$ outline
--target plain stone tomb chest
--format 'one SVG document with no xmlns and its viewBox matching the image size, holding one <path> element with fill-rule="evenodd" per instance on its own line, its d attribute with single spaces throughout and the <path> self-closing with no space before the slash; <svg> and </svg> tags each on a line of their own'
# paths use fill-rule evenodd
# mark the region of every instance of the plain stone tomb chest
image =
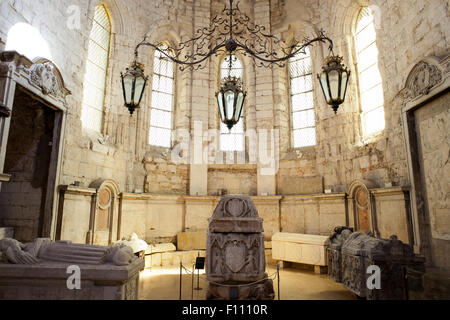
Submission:
<svg viewBox="0 0 450 320">
<path fill-rule="evenodd" d="M 278 233 L 272 236 L 272 255 L 274 260 L 285 262 L 291 262 L 303 264 L 314 265 L 316 273 L 321 273 L 321 270 L 327 266 L 326 251 L 326 243 L 329 238 L 325 236 L 289 233 Z"/>
</svg>

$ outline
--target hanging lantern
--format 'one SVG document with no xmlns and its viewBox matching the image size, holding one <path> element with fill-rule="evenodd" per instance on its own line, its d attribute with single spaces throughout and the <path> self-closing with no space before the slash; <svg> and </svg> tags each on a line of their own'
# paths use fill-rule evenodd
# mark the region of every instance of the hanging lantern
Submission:
<svg viewBox="0 0 450 320">
<path fill-rule="evenodd" d="M 230 130 L 238 123 L 241 117 L 244 103 L 247 93 L 243 91 L 243 87 L 242 82 L 240 78 L 232 77 L 227 77 L 222 80 L 221 88 L 220 91 L 216 94 L 221 120 Z"/>
<path fill-rule="evenodd" d="M 139 108 L 148 79 L 144 73 L 144 66 L 135 61 L 134 61 L 130 67 L 126 69 L 125 74 L 121 73 L 122 84 L 123 94 L 125 102 L 125 106 L 129 111 L 132 116 L 134 111 Z"/>
<path fill-rule="evenodd" d="M 332 55 L 326 59 L 325 59 L 322 73 L 317 76 L 320 82 L 325 99 L 328 104 L 332 106 L 333 110 L 337 113 L 339 107 L 345 100 L 349 78 L 350 78 L 350 71 L 344 66 L 342 57 Z"/>
</svg>

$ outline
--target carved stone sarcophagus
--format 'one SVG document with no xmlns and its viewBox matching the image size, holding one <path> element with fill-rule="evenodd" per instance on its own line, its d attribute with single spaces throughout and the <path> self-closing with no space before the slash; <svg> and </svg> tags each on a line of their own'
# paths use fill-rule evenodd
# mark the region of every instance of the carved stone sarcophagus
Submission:
<svg viewBox="0 0 450 320">
<path fill-rule="evenodd" d="M 327 242 L 327 252 L 328 270 L 328 274 L 334 281 L 338 282 L 342 282 L 342 254 L 341 250 L 344 243 L 353 232 L 353 228 L 342 226 L 344 227 L 336 227 L 333 233 L 330 237 Z"/>
<path fill-rule="evenodd" d="M 0 300 L 138 300 L 140 271 L 144 269 L 145 261 L 134 256 L 132 248 L 122 244 L 112 245 L 108 247 L 78 244 L 74 244 L 69 241 L 53 241 L 49 239 L 36 239 L 30 243 L 24 244 L 10 238 L 0 239 Z"/>
<path fill-rule="evenodd" d="M 207 295 L 208 299 L 244 300 L 253 299 L 274 299 L 272 280 L 264 280 L 267 276 L 265 272 L 265 257 L 263 227 L 263 221 L 258 215 L 257 209 L 249 197 L 241 196 L 227 196 L 222 198 L 209 221 L 209 230 L 207 238 L 207 262 L 206 266 L 207 278 L 210 282 Z"/>
<path fill-rule="evenodd" d="M 342 282 L 344 286 L 359 296 L 371 300 L 387 300 L 392 299 L 399 300 L 407 298 L 407 280 L 406 282 L 407 267 L 419 268 L 423 268 L 424 261 L 423 257 L 416 256 L 413 251 L 412 247 L 403 243 L 395 236 L 391 236 L 390 239 L 379 239 L 375 238 L 369 233 L 355 232 L 349 236 L 342 246 Z M 376 284 L 376 279 L 372 277 L 377 275 L 377 270 L 379 270 L 380 281 L 378 288 Z"/>
</svg>

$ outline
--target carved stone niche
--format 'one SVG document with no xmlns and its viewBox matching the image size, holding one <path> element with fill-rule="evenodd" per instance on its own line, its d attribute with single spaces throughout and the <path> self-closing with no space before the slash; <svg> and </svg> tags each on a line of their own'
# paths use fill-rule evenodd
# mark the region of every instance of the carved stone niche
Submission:
<svg viewBox="0 0 450 320">
<path fill-rule="evenodd" d="M 209 221 L 209 230 L 207 238 L 207 264 L 206 269 L 207 277 L 210 282 L 207 295 L 207 299 L 244 300 L 257 300 L 274 299 L 274 294 L 272 280 L 266 279 L 265 266 L 265 254 L 263 228 L 263 220 L 258 215 L 257 209 L 251 199 L 245 196 L 225 196 L 220 201 Z"/>
<path fill-rule="evenodd" d="M 410 271 L 418 272 L 424 273 L 424 258 L 420 256 L 415 255 L 411 246 L 404 244 L 393 235 L 388 239 L 377 239 L 369 232 L 364 233 L 360 232 L 355 232 L 349 236 L 342 246 L 342 284 L 348 289 L 360 297 L 370 300 L 399 300 L 408 298 L 408 291 L 407 276 Z M 369 288 L 368 284 L 368 278 L 373 275 L 376 268 L 379 268 L 380 284 L 380 288 Z M 368 268 L 374 266 L 373 270 Z M 370 280 L 369 283 L 375 283 Z"/>
<path fill-rule="evenodd" d="M 379 233 L 377 229 L 377 223 L 372 204 L 373 200 L 370 190 L 377 187 L 375 183 L 367 180 L 356 180 L 350 185 L 348 193 L 350 218 L 350 224 L 358 231 L 370 231 L 378 237 Z"/>
<path fill-rule="evenodd" d="M 98 190 L 92 200 L 92 205 L 89 230 L 88 235 L 88 243 L 96 245 L 108 245 L 117 240 L 119 227 L 118 222 L 119 203 L 118 199 L 120 192 L 118 185 L 114 180 L 105 180 L 101 179 L 92 183 L 89 187 Z"/>
</svg>

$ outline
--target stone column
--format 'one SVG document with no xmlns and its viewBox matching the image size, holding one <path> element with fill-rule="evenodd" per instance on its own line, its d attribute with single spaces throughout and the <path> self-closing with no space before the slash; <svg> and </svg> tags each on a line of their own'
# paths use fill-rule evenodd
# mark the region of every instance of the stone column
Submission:
<svg viewBox="0 0 450 320">
<path fill-rule="evenodd" d="M 0 66 L 0 104 L 6 108 L 12 111 L 16 85 L 16 82 L 12 79 L 12 75 L 14 71 L 14 67 L 10 64 L 4 61 Z M 1 182 L 10 180 L 8 176 L 3 174 L 5 162 L 10 123 L 11 123 L 11 116 L 7 117 L 0 117 L 0 191 L 1 189 Z"/>
<path fill-rule="evenodd" d="M 190 195 L 207 195 L 207 181 L 208 165 L 203 157 L 204 132 L 208 131 L 209 105 L 209 73 L 210 63 L 206 61 L 206 68 L 192 72 L 191 116 L 191 151 L 190 182 Z M 193 17 L 194 23 L 194 32 L 200 28 L 208 27 L 210 23 L 210 2 L 206 0 L 199 0 L 194 3 Z"/>
<path fill-rule="evenodd" d="M 255 69 L 256 75 L 256 127 L 258 131 L 258 160 L 257 181 L 258 195 L 276 195 L 276 171 L 273 167 L 273 161 L 277 155 L 274 153 L 275 149 L 273 144 L 274 114 L 274 103 L 273 72 L 272 68 L 258 67 Z M 266 26 L 268 34 L 271 31 L 270 4 L 269 0 L 256 0 L 254 9 L 255 23 Z"/>
</svg>

